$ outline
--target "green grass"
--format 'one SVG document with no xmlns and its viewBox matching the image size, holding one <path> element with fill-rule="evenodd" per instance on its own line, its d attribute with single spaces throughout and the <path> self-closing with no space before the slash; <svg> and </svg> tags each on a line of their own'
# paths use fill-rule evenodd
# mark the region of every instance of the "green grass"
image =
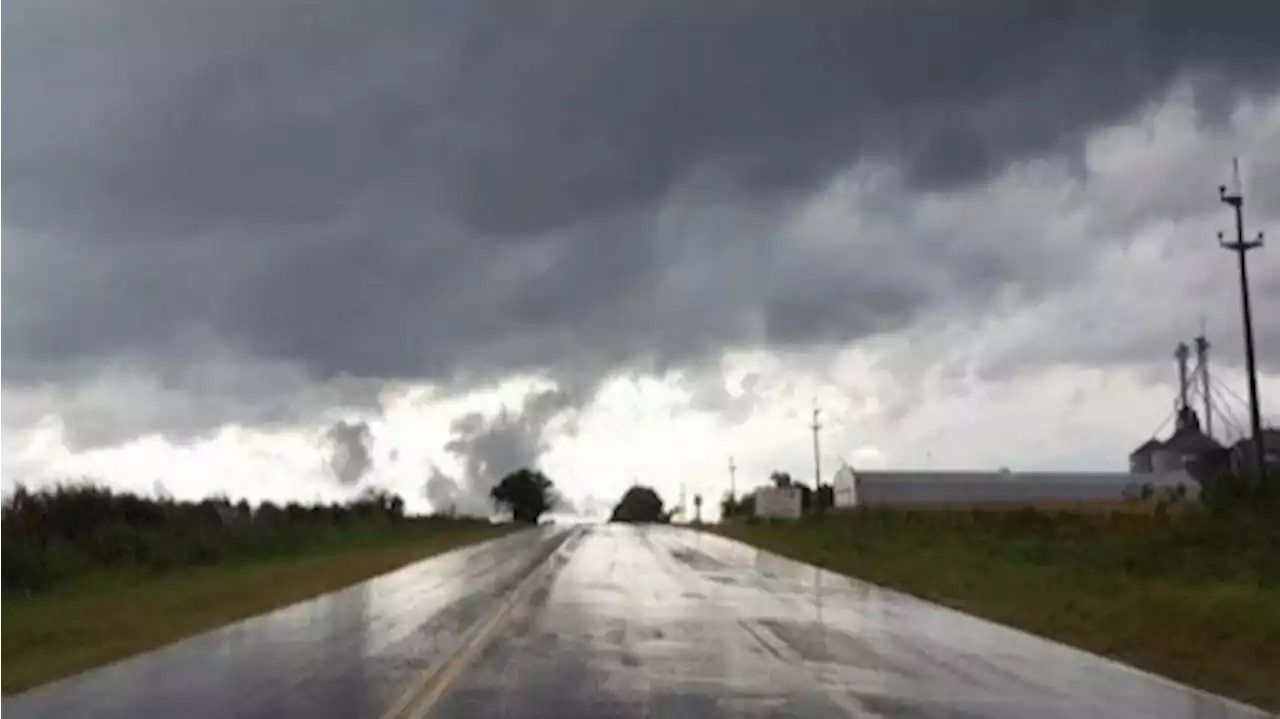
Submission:
<svg viewBox="0 0 1280 719">
<path fill-rule="evenodd" d="M 357 527 L 343 533 L 326 532 L 324 540 L 299 544 L 286 554 L 235 558 L 219 564 L 179 568 L 164 572 L 115 568 L 90 572 L 50 589 L 33 593 L 5 590 L 2 603 L 3 693 L 13 693 L 170 643 L 175 640 L 347 586 L 429 556 L 511 531 L 514 525 L 492 526 L 482 522 L 429 520 L 425 522 L 407 521 L 374 529 Z"/>
<path fill-rule="evenodd" d="M 1132 515 L 1082 516 L 1027 512 L 908 512 L 879 510 L 780 524 L 726 524 L 715 531 L 768 550 L 906 592 L 1098 653 L 1187 683 L 1275 710 L 1280 706 L 1280 522 L 1257 515 L 1214 516 L 1200 512 L 1171 517 Z"/>
</svg>

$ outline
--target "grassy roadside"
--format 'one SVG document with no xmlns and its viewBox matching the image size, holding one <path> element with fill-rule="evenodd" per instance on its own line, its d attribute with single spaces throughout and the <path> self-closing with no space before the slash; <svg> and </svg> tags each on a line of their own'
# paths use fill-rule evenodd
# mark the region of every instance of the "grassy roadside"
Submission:
<svg viewBox="0 0 1280 719">
<path fill-rule="evenodd" d="M 2 603 L 3 693 L 10 694 L 166 644 L 178 639 L 353 584 L 429 556 L 511 531 L 513 526 L 460 522 L 371 537 L 360 537 L 344 546 L 340 543 L 325 547 L 326 551 L 291 556 L 178 569 L 163 574 L 123 571 L 103 572 L 51 590 L 28 595 L 6 590 Z"/>
<path fill-rule="evenodd" d="M 1259 518 L 1216 518 L 1197 514 L 1181 517 L 1052 515 L 1035 513 L 877 511 L 810 519 L 790 524 L 727 524 L 714 531 L 770 551 L 893 588 L 1089 650 L 1205 689 L 1280 711 L 1280 533 L 1275 522 Z"/>
</svg>

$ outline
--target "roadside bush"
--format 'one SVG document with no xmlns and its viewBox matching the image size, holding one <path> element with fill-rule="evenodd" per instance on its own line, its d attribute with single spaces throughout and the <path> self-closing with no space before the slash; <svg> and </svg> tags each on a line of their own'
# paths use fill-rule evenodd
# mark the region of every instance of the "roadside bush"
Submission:
<svg viewBox="0 0 1280 719">
<path fill-rule="evenodd" d="M 1218 515 L 1265 517 L 1274 521 L 1280 521 L 1280 477 L 1270 476 L 1264 479 L 1255 475 L 1227 474 L 1206 483 L 1201 494 L 1201 501 L 1208 512 Z"/>
<path fill-rule="evenodd" d="M 282 508 L 267 502 L 256 508 L 243 501 L 234 504 L 225 497 L 213 497 L 194 503 L 117 492 L 82 481 L 33 492 L 21 486 L 3 501 L 3 589 L 34 593 L 102 571 L 137 571 L 149 573 L 235 561 L 290 557 L 319 549 L 364 546 L 429 532 L 445 523 L 455 526 L 470 519 L 406 519 L 403 499 L 382 489 L 370 489 L 346 504 L 288 505 Z"/>
</svg>

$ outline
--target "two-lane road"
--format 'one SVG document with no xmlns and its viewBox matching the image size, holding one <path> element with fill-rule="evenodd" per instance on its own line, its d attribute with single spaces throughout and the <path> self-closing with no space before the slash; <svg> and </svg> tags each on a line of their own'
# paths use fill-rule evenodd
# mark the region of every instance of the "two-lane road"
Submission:
<svg viewBox="0 0 1280 719">
<path fill-rule="evenodd" d="M 391 717 L 810 716 L 927 717 L 1253 717 L 1267 714 L 1084 653 L 709 535 L 672 527 L 585 526 L 574 528 L 541 528 L 437 557 L 344 591 L 273 613 L 4 701 L 6 717 Z"/>
</svg>

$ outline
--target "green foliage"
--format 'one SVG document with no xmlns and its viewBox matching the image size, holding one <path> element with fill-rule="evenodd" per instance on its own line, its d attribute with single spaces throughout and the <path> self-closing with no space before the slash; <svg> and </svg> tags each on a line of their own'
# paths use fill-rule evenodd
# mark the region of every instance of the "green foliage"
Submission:
<svg viewBox="0 0 1280 719">
<path fill-rule="evenodd" d="M 304 555 L 324 548 L 360 545 L 408 535 L 445 520 L 405 518 L 403 499 L 382 489 L 370 489 L 346 504 L 287 505 L 283 508 L 268 502 L 253 508 L 246 502 L 233 503 L 221 496 L 194 502 L 154 499 L 82 482 L 36 491 L 21 486 L 3 501 L 3 589 L 27 593 L 44 591 L 71 581 L 106 572 L 160 573 L 187 567 Z"/>
<path fill-rule="evenodd" d="M 801 496 L 801 511 L 803 515 L 807 515 L 814 511 L 814 499 L 815 493 L 807 484 L 800 482 L 792 482 L 791 486 L 799 491 Z"/>
<path fill-rule="evenodd" d="M 721 513 L 722 519 L 730 519 L 742 517 L 753 517 L 755 512 L 755 497 L 754 493 L 748 493 L 735 498 L 728 494 L 725 495 L 721 502 Z"/>
<path fill-rule="evenodd" d="M 1201 502 L 1210 511 L 1218 515 L 1238 517 L 1266 517 L 1280 523 L 1280 478 L 1272 474 L 1264 478 L 1248 474 L 1227 474 L 1205 484 L 1201 494 Z"/>
<path fill-rule="evenodd" d="M 512 473 L 503 478 L 500 483 L 491 490 L 491 498 L 498 504 L 507 508 L 512 514 L 514 521 L 524 523 L 536 523 L 539 517 L 550 509 L 556 498 L 553 482 L 539 471 L 525 468 Z"/>
<path fill-rule="evenodd" d="M 834 507 L 834 489 L 832 484 L 819 484 L 815 492 L 814 501 L 814 510 L 819 513 L 824 512 Z"/>
<path fill-rule="evenodd" d="M 663 501 L 658 493 L 650 487 L 641 485 L 635 485 L 628 489 L 613 510 L 610 518 L 610 522 L 665 523 L 670 521 L 671 515 L 665 512 L 663 508 Z"/>
</svg>

